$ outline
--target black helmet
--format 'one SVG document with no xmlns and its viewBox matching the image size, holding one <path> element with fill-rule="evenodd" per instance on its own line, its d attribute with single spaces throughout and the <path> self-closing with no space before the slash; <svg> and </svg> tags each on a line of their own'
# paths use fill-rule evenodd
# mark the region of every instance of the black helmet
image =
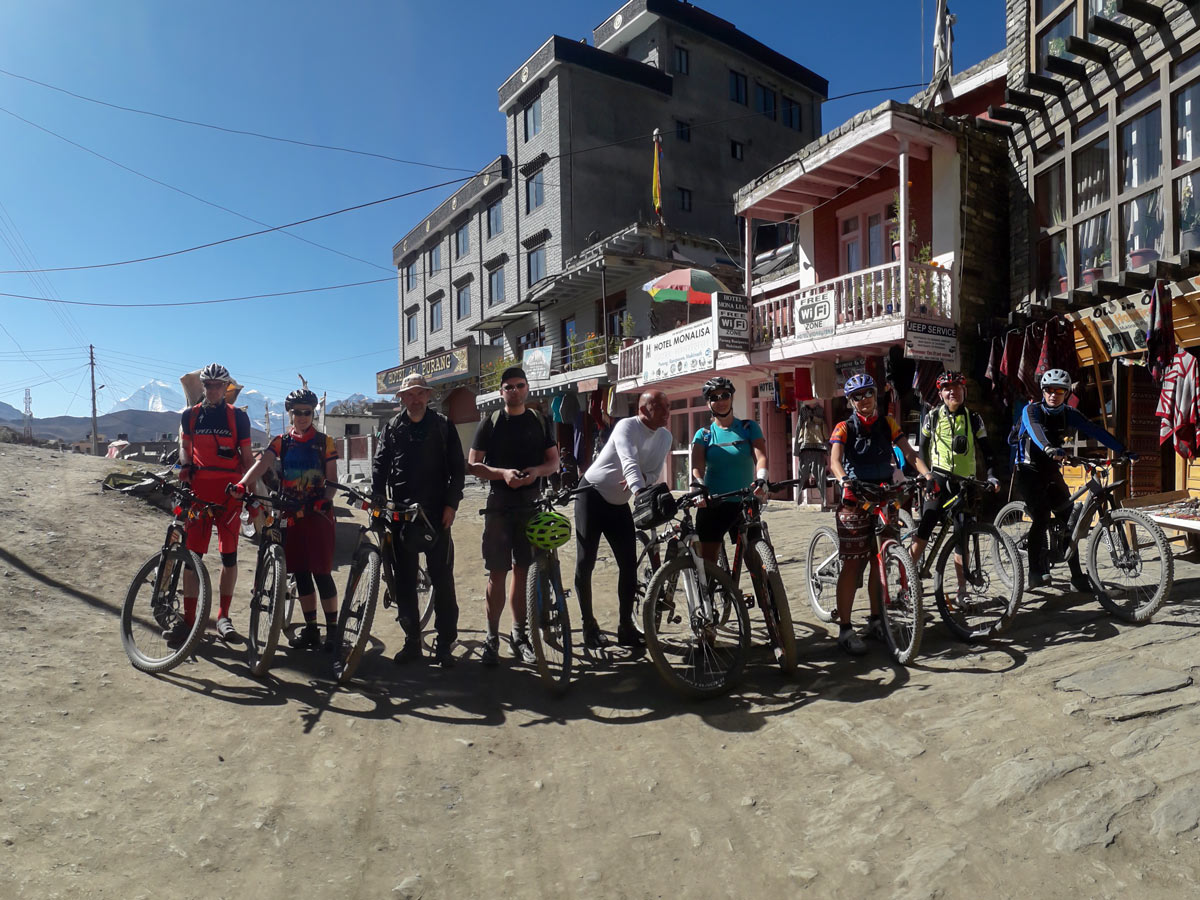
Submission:
<svg viewBox="0 0 1200 900">
<path fill-rule="evenodd" d="M 301 388 L 293 391 L 288 395 L 285 401 L 285 409 L 290 412 L 295 406 L 300 405 L 310 406 L 315 408 L 318 403 L 318 399 L 315 393 L 305 388 Z"/>
<path fill-rule="evenodd" d="M 706 401 L 712 392 L 720 390 L 726 390 L 732 395 L 736 390 L 733 384 L 729 379 L 722 376 L 715 376 L 704 383 L 702 390 L 703 395 Z"/>
<path fill-rule="evenodd" d="M 227 368 L 219 363 L 210 363 L 200 371 L 200 381 L 222 381 L 228 384 L 232 382 L 232 378 Z"/>
</svg>

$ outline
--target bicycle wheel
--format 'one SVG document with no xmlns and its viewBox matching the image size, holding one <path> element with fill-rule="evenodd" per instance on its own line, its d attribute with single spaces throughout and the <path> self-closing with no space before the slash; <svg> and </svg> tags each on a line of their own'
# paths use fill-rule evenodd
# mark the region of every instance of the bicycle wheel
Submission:
<svg viewBox="0 0 1200 900">
<path fill-rule="evenodd" d="M 899 538 L 906 544 L 910 542 L 915 532 L 915 522 L 912 513 L 903 508 L 898 511 L 898 517 L 900 524 L 900 529 Z"/>
<path fill-rule="evenodd" d="M 421 610 L 420 619 L 420 628 L 423 630 L 431 619 L 434 612 L 434 595 L 431 580 L 424 566 L 419 566 L 417 576 L 417 587 L 418 603 Z"/>
<path fill-rule="evenodd" d="M 705 576 L 710 598 L 711 611 L 706 614 L 701 609 L 698 575 L 690 557 L 685 555 L 669 560 L 655 574 L 648 589 L 643 611 L 643 627 L 647 650 L 656 667 L 668 685 L 685 696 L 707 698 L 725 693 L 736 680 L 744 666 L 750 647 L 749 618 L 744 605 L 737 601 L 731 579 L 715 562 L 704 561 Z M 720 622 L 721 610 L 727 603 L 733 612 L 727 622 Z"/>
<path fill-rule="evenodd" d="M 947 541 L 936 563 L 935 600 L 942 618 L 950 631 L 958 638 L 967 642 L 984 641 L 995 637 L 1008 627 L 1016 613 L 1024 585 L 1024 576 L 1017 549 L 1011 538 L 991 524 L 973 522 L 964 526 L 966 553 L 962 561 L 963 578 L 960 586 L 955 555 L 961 544 L 958 539 Z"/>
<path fill-rule="evenodd" d="M 783 672 L 790 673 L 796 669 L 797 657 L 794 627 L 789 603 L 772 547 L 765 540 L 755 543 L 754 551 L 758 556 L 762 574 L 761 578 L 753 580 L 759 606 L 763 612 L 775 657 Z"/>
<path fill-rule="evenodd" d="M 139 670 L 149 673 L 167 672 L 193 653 L 202 636 L 210 610 L 211 592 L 209 576 L 198 555 L 178 545 L 150 558 L 138 571 L 128 588 L 121 611 L 120 624 L 123 647 L 132 665 Z M 194 622 L 182 645 L 175 650 L 167 646 L 165 632 L 184 620 L 183 595 L 183 574 L 186 570 L 194 573 L 198 581 L 198 593 Z"/>
<path fill-rule="evenodd" d="M 810 605 L 814 613 L 821 622 L 831 622 L 836 614 L 836 586 L 842 568 L 839 553 L 839 542 L 835 531 L 828 527 L 820 527 L 812 536 L 809 543 L 806 567 L 806 578 Z"/>
<path fill-rule="evenodd" d="M 635 595 L 634 614 L 638 615 L 646 590 L 653 575 L 661 564 L 660 547 L 653 542 L 653 535 L 639 529 L 635 534 L 638 550 L 636 566 L 637 584 Z"/>
<path fill-rule="evenodd" d="M 1028 535 L 1031 522 L 1026 505 L 1023 501 L 1015 501 L 1007 504 L 999 511 L 993 523 L 1000 531 L 1008 536 L 1016 546 L 1023 573 L 1027 573 L 1029 569 L 1028 548 Z"/>
<path fill-rule="evenodd" d="M 370 630 L 376 606 L 381 576 L 381 558 L 377 548 L 370 546 L 361 550 L 354 559 L 343 597 L 338 620 L 338 650 L 334 664 L 336 677 L 339 684 L 345 684 L 352 678 L 360 662 L 370 635 Z"/>
<path fill-rule="evenodd" d="M 247 663 L 252 675 L 258 678 L 267 672 L 278 645 L 280 633 L 285 623 L 287 579 L 283 547 L 273 543 L 267 550 L 256 569 L 250 605 L 250 616 L 247 640 Z"/>
<path fill-rule="evenodd" d="M 1108 521 L 1093 528 L 1086 546 L 1087 570 L 1098 592 L 1098 599 L 1106 610 L 1124 621 L 1136 624 L 1146 623 L 1166 600 L 1173 582 L 1173 557 L 1161 529 L 1143 513 L 1129 508 L 1110 512 L 1107 517 Z"/>
<path fill-rule="evenodd" d="M 554 563 L 535 558 L 528 569 L 526 592 L 526 614 L 529 636 L 535 654 L 537 670 L 547 688 L 554 694 L 561 694 L 569 687 L 572 665 L 572 639 L 569 616 L 558 568 Z"/>
<path fill-rule="evenodd" d="M 915 564 L 907 550 L 897 542 L 893 541 L 885 546 L 883 553 L 883 574 L 882 579 L 887 595 L 882 605 L 882 616 L 887 643 L 894 659 L 899 663 L 907 665 L 916 657 L 919 651 L 924 625 L 920 582 Z"/>
</svg>

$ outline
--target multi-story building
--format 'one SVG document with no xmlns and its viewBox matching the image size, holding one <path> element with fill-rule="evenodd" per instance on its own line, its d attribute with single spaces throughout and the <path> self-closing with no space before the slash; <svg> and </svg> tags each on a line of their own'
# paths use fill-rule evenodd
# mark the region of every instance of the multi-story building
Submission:
<svg viewBox="0 0 1200 900">
<path fill-rule="evenodd" d="M 570 343 L 570 335 L 616 334 L 619 320 L 603 321 L 607 301 L 597 285 L 587 296 L 549 289 L 566 267 L 601 241 L 622 246 L 631 224 L 655 222 L 651 196 L 652 134 L 661 132 L 663 232 L 658 241 L 664 261 L 698 259 L 684 236 L 704 236 L 714 247 L 727 246 L 726 264 L 737 260 L 739 232 L 730 197 L 735 188 L 819 134 L 827 81 L 747 35 L 730 23 L 680 0 L 630 0 L 596 28 L 590 44 L 552 35 L 498 87 L 499 110 L 505 115 L 505 150 L 395 243 L 393 256 L 399 277 L 401 366 L 378 374 L 381 391 L 417 367 L 438 378 L 444 403 L 471 415 L 460 391 L 474 396 L 479 369 L 499 356 L 520 358 L 526 348 Z M 637 320 L 641 334 L 649 327 L 649 298 L 632 284 L 611 305 Z"/>
</svg>

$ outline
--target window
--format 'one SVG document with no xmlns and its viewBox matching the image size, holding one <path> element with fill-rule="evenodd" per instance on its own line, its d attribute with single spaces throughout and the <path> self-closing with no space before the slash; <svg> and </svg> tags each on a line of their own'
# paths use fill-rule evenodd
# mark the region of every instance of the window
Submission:
<svg viewBox="0 0 1200 900">
<path fill-rule="evenodd" d="M 405 287 L 406 291 L 412 291 L 416 289 L 417 283 L 417 264 L 415 260 L 405 267 Z"/>
<path fill-rule="evenodd" d="M 731 70 L 729 73 L 729 100 L 743 105 L 747 105 L 747 80 L 745 75 Z"/>
<path fill-rule="evenodd" d="M 531 286 L 542 279 L 546 277 L 546 250 L 545 246 L 540 246 L 528 252 L 527 257 L 528 285 Z"/>
<path fill-rule="evenodd" d="M 471 304 L 470 285 L 468 284 L 458 288 L 456 306 L 457 318 L 461 320 L 468 317 L 471 311 Z"/>
<path fill-rule="evenodd" d="M 360 436 L 360 424 L 356 423 L 350 423 L 345 425 L 344 435 L 348 437 L 353 436 Z"/>
<path fill-rule="evenodd" d="M 455 240 L 455 258 L 459 259 L 468 254 L 470 250 L 470 237 L 469 232 L 470 222 L 464 224 L 456 231 Z"/>
<path fill-rule="evenodd" d="M 543 345 L 544 329 L 540 326 L 519 336 L 517 340 L 517 356 L 520 357 L 525 349 L 539 347 Z"/>
<path fill-rule="evenodd" d="M 1162 159 L 1161 116 L 1157 104 L 1143 114 L 1133 117 L 1120 126 L 1122 189 L 1137 188 L 1160 175 Z"/>
<path fill-rule="evenodd" d="M 678 140 L 690 142 L 690 124 L 684 121 L 676 120 L 676 136 Z"/>
<path fill-rule="evenodd" d="M 679 207 L 681 211 L 692 211 L 692 190 L 685 188 L 678 188 Z"/>
<path fill-rule="evenodd" d="M 1061 163 L 1047 169 L 1035 177 L 1035 195 L 1038 223 L 1039 227 L 1046 229 L 1063 225 L 1066 219 L 1065 182 L 1065 166 Z"/>
<path fill-rule="evenodd" d="M 1077 58 L 1066 50 L 1066 39 L 1075 33 L 1075 10 L 1071 9 L 1051 26 L 1039 33 L 1037 44 L 1037 60 L 1039 72 L 1045 72 L 1046 60 L 1053 56 L 1077 61 Z"/>
<path fill-rule="evenodd" d="M 801 109 L 799 102 L 783 94 L 782 98 L 781 115 L 780 119 L 782 124 L 794 130 L 800 131 L 802 127 Z"/>
<path fill-rule="evenodd" d="M 541 111 L 540 96 L 523 110 L 524 128 L 524 141 L 527 142 L 541 131 Z"/>
<path fill-rule="evenodd" d="M 842 273 L 847 274 L 862 269 L 862 243 L 860 231 L 860 216 L 854 215 L 841 220 L 839 230 L 840 236 Z"/>
<path fill-rule="evenodd" d="M 502 331 L 489 334 L 488 339 L 489 346 L 498 346 L 502 347 L 504 343 L 504 335 Z"/>
<path fill-rule="evenodd" d="M 686 48 L 676 45 L 674 48 L 674 73 L 684 75 L 689 74 L 689 52 Z"/>
<path fill-rule="evenodd" d="M 415 343 L 418 338 L 418 331 L 417 314 L 414 312 L 406 314 L 406 339 L 407 343 Z"/>
<path fill-rule="evenodd" d="M 427 254 L 428 262 L 428 271 L 431 275 L 440 271 L 441 266 L 440 243 L 430 249 Z"/>
<path fill-rule="evenodd" d="M 544 186 L 543 171 L 540 170 L 526 180 L 526 209 L 527 213 L 531 212 L 541 206 L 544 201 Z"/>
<path fill-rule="evenodd" d="M 1111 274 L 1111 259 L 1109 225 L 1109 213 L 1105 211 L 1099 215 L 1086 220 L 1076 226 L 1076 254 L 1078 283 L 1086 285 Z"/>
<path fill-rule="evenodd" d="M 1196 81 L 1175 93 L 1173 102 L 1174 112 L 1173 128 L 1174 132 L 1174 164 L 1200 159 L 1200 81 Z"/>
<path fill-rule="evenodd" d="M 561 321 L 561 345 L 562 349 L 561 356 L 569 365 L 574 362 L 571 358 L 571 346 L 573 341 L 578 341 L 578 335 L 575 316 L 572 316 Z M 576 352 L 579 353 L 581 348 L 576 345 Z"/>
<path fill-rule="evenodd" d="M 440 331 L 442 327 L 442 300 L 439 299 L 430 304 L 429 311 L 430 326 L 429 329 L 430 333 Z"/>
<path fill-rule="evenodd" d="M 505 290 L 504 267 L 502 266 L 489 274 L 489 286 L 488 305 L 492 306 L 500 304 L 505 301 Z"/>
<path fill-rule="evenodd" d="M 730 144 L 731 157 L 736 160 L 743 160 L 744 156 L 744 152 L 743 143 L 736 141 L 731 141 Z"/>
<path fill-rule="evenodd" d="M 497 200 L 488 207 L 487 212 L 487 233 L 489 238 L 493 237 L 503 232 L 503 218 L 501 201 Z"/>
<path fill-rule="evenodd" d="M 1073 159 L 1074 193 L 1074 212 L 1078 214 L 1099 206 L 1110 199 L 1109 168 L 1109 139 L 1105 137 L 1085 148 L 1075 152 Z"/>
<path fill-rule="evenodd" d="M 770 120 L 774 121 L 776 117 L 776 110 L 777 96 L 775 91 L 760 83 L 755 82 L 755 111 L 760 113 Z"/>
<path fill-rule="evenodd" d="M 1160 190 L 1156 189 L 1120 205 L 1120 219 L 1124 253 L 1128 268 L 1139 268 L 1158 258 L 1163 248 L 1163 223 L 1160 199 Z"/>
</svg>

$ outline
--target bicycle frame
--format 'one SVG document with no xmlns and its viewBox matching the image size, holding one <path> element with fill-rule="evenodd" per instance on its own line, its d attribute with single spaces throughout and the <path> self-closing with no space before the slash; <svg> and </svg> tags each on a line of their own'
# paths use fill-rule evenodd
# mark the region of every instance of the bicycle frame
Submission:
<svg viewBox="0 0 1200 900">
<path fill-rule="evenodd" d="M 943 506 L 944 513 L 933 538 L 927 545 L 919 569 L 919 575 L 923 580 L 931 575 L 931 566 L 940 554 L 947 540 L 959 540 L 957 552 L 965 562 L 967 555 L 965 541 L 965 527 L 977 519 L 967 501 L 976 499 L 975 493 L 983 488 L 983 484 L 973 479 L 952 479 L 952 483 L 957 482 L 959 489 Z"/>
<path fill-rule="evenodd" d="M 1074 514 L 1078 510 L 1074 525 L 1067 534 L 1056 516 L 1052 516 L 1048 534 L 1067 541 L 1061 558 L 1065 561 L 1078 552 L 1078 543 L 1089 527 L 1092 516 L 1098 513 L 1102 523 L 1109 510 L 1115 506 L 1112 492 L 1125 481 L 1105 482 L 1113 464 L 1112 460 L 1096 461 L 1078 457 L 1067 457 L 1063 462 L 1080 465 L 1088 470 L 1088 480 L 1070 496 L 1068 501 Z M 1077 501 L 1087 495 L 1082 504 Z M 1099 472 L 1105 473 L 1105 477 L 1100 477 Z"/>
</svg>

